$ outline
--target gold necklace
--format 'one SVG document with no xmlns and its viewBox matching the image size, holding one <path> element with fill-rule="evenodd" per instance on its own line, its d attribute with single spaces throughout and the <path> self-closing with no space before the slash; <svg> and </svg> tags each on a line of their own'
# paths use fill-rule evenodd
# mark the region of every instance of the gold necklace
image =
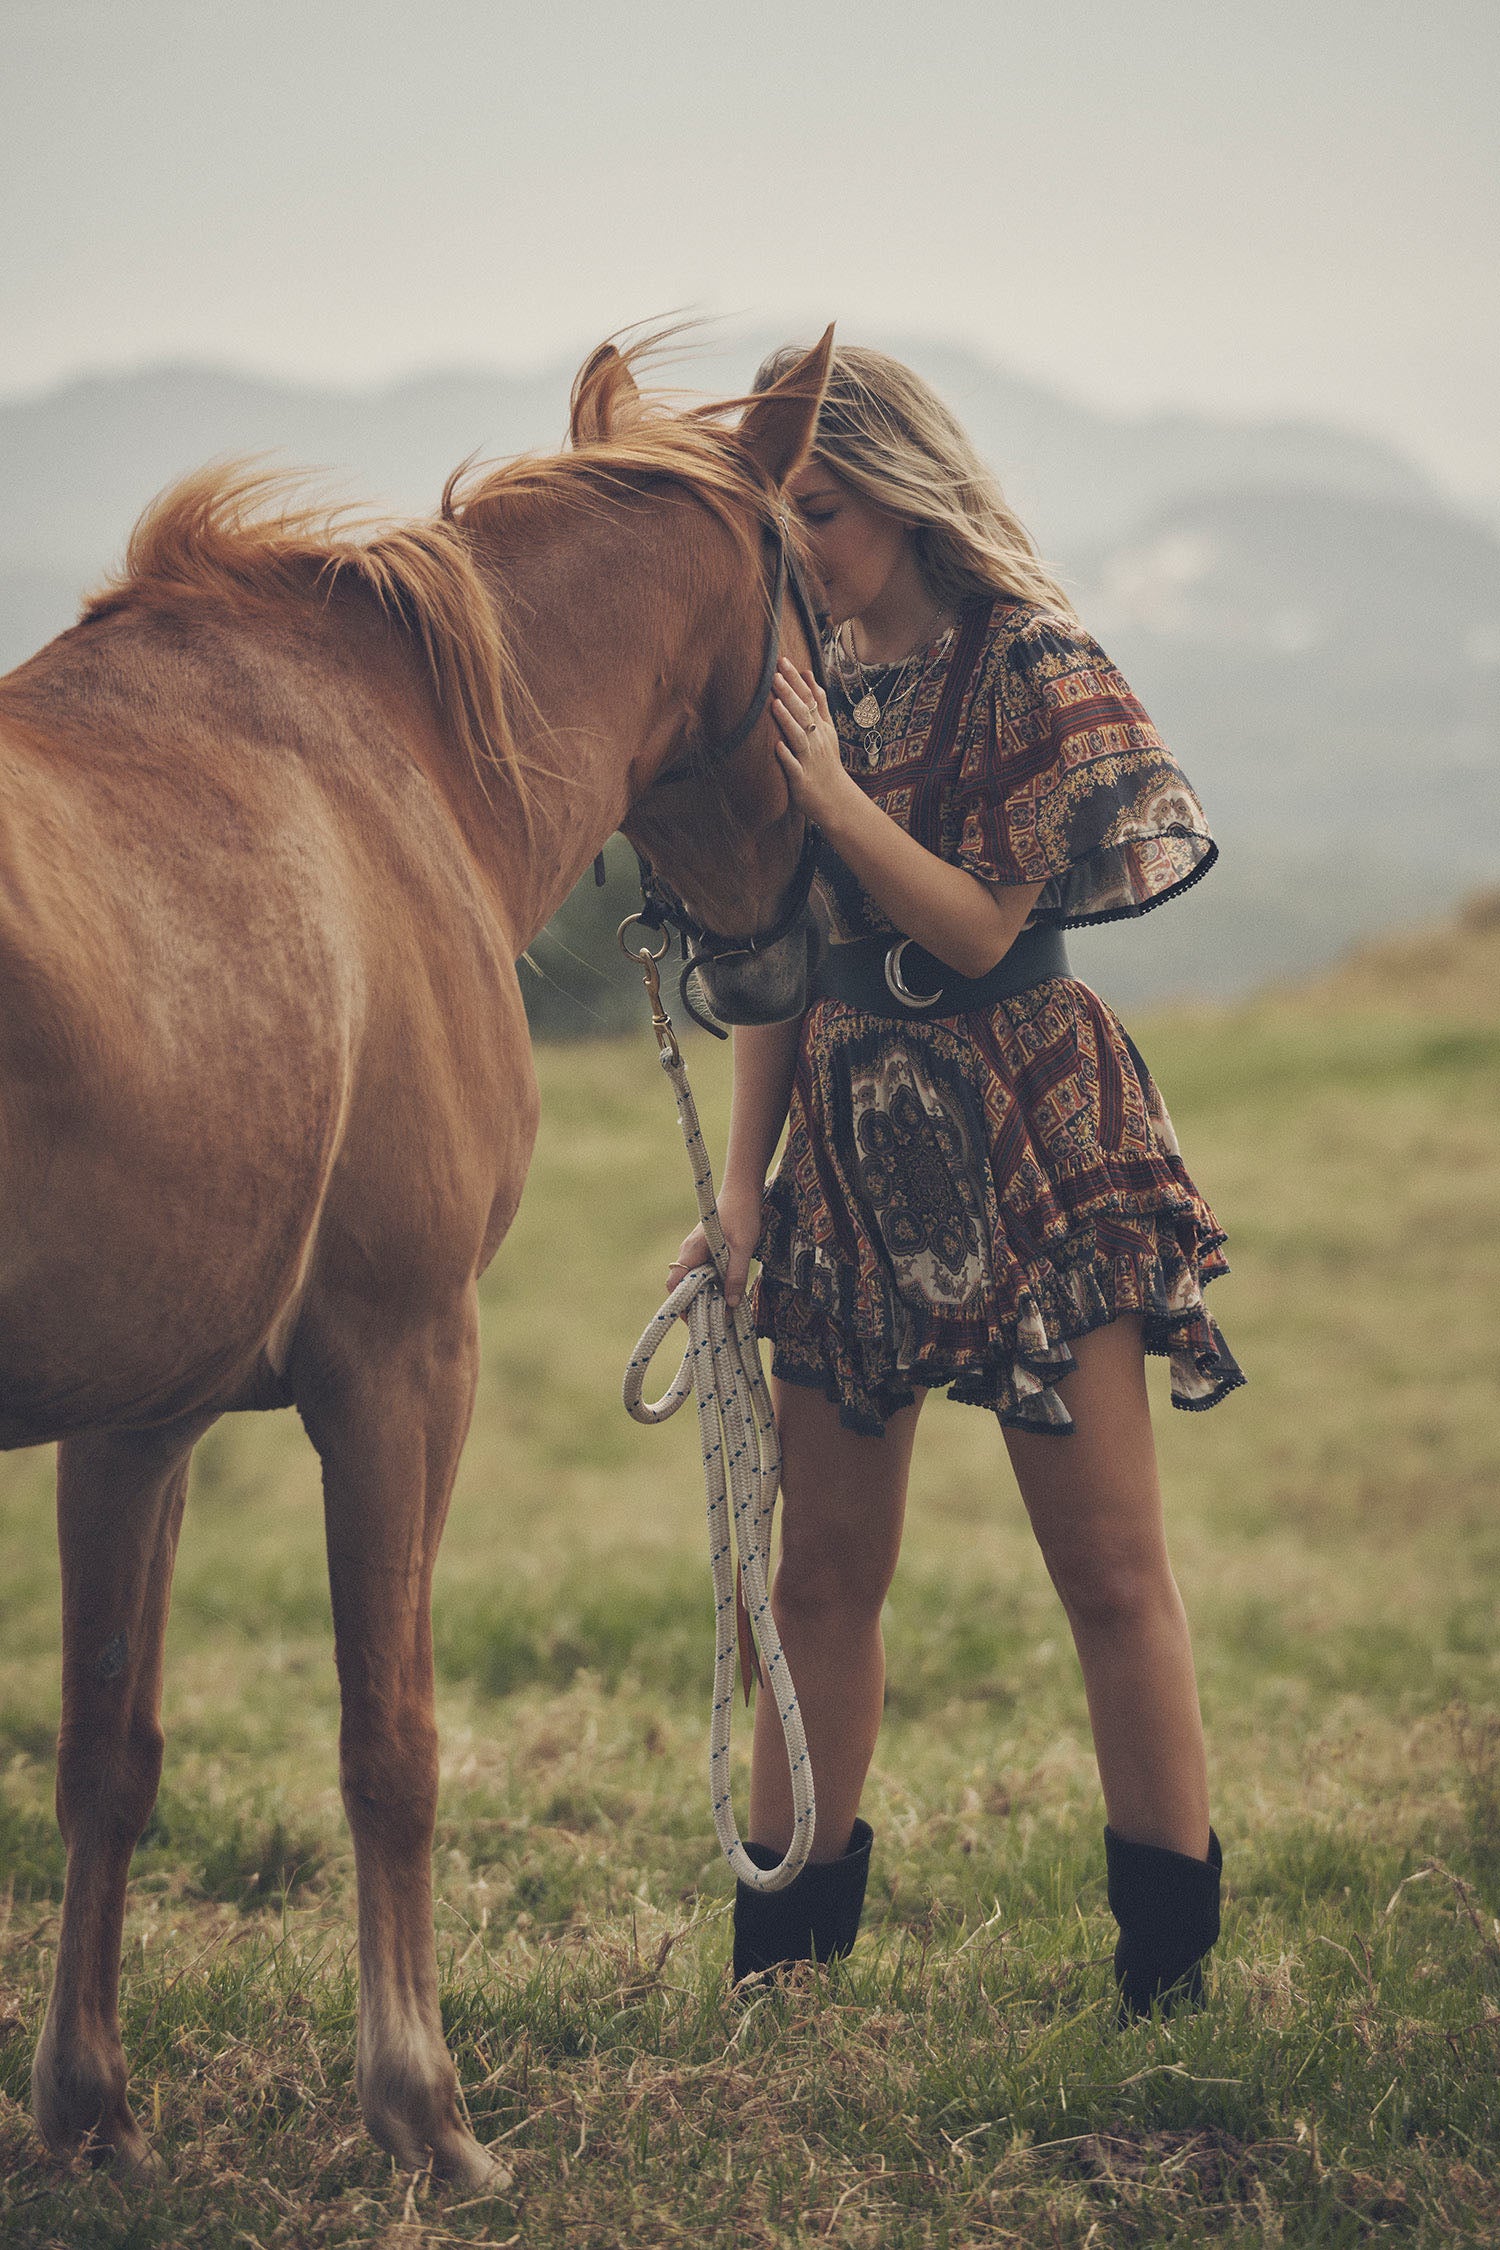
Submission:
<svg viewBox="0 0 1500 2250">
<path fill-rule="evenodd" d="M 845 653 L 841 628 L 835 632 L 830 645 L 842 690 L 851 707 L 851 717 L 867 738 L 864 747 L 864 763 L 871 771 L 880 765 L 883 746 L 873 739 L 873 730 L 910 695 L 915 696 L 933 662 L 951 637 L 952 621 L 902 664 L 894 686 L 888 691 L 883 706 L 869 685 L 865 668 L 851 645 L 847 653 L 856 668 L 861 693 L 857 702 L 851 698 L 844 666 Z M 905 675 L 920 658 L 922 667 L 909 684 L 902 685 Z"/>
<path fill-rule="evenodd" d="M 869 733 L 895 706 L 904 692 L 905 675 L 921 660 L 922 670 L 911 685 L 916 686 L 927 669 L 935 650 L 935 642 L 941 635 L 930 635 L 903 663 L 883 706 L 870 685 L 867 671 L 852 644 L 845 650 L 842 623 L 834 633 L 832 645 L 841 681 L 848 696 L 845 656 L 854 664 L 860 692 L 857 700 L 851 699 L 851 716 L 863 733 Z"/>
</svg>

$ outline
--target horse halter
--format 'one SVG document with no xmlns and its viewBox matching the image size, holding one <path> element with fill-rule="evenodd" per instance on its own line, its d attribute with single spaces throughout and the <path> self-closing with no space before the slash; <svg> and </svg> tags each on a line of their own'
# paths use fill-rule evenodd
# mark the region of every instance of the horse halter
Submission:
<svg viewBox="0 0 1500 2250">
<path fill-rule="evenodd" d="M 680 899 L 663 883 L 637 848 L 643 906 L 620 925 L 619 940 L 629 958 L 639 957 L 625 941 L 625 933 L 634 923 L 652 931 L 676 931 L 681 942 L 684 964 L 679 977 L 679 995 L 684 1009 L 699 1026 L 722 1040 L 729 1035 L 695 1003 L 689 987 L 699 967 L 769 949 L 788 935 L 804 913 L 814 877 L 819 837 L 812 823 L 804 821 L 804 837 L 786 903 L 770 928 L 742 938 L 710 931 L 693 919 Z M 827 691 L 817 620 L 804 578 L 790 547 L 786 517 L 778 513 L 776 523 L 765 528 L 775 544 L 766 645 L 759 681 L 746 712 L 732 731 L 700 755 L 697 763 L 716 767 L 743 746 L 764 716 L 772 696 L 780 650 L 781 625 L 788 583 L 810 653 L 814 678 Z"/>
</svg>

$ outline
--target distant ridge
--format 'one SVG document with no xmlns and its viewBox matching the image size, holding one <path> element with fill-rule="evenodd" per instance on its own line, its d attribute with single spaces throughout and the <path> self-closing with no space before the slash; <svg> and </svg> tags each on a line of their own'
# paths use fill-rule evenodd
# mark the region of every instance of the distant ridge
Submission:
<svg viewBox="0 0 1500 2250">
<path fill-rule="evenodd" d="M 116 374 L 81 375 L 37 395 L 0 401 L 0 567 L 90 575 L 109 563 L 139 510 L 165 482 L 219 453 L 274 450 L 291 466 L 331 472 L 355 499 L 408 514 L 434 508 L 447 473 L 470 453 L 503 454 L 562 442 L 573 361 L 526 375 L 443 369 L 370 390 L 280 382 L 207 366 L 167 365 Z M 1405 500 L 1439 499 L 1430 480 L 1392 446 L 1311 421 L 1244 421 L 1185 414 L 1130 417 L 1105 414 L 952 347 L 896 338 L 889 344 L 928 374 L 966 422 L 1043 544 L 1061 554 L 1114 541 L 1163 507 L 1200 492 L 1295 485 Z M 723 395 L 744 386 L 775 337 L 744 340 L 733 352 L 671 362 L 663 377 Z"/>
<path fill-rule="evenodd" d="M 864 335 L 914 362 L 952 403 L 1202 794 L 1223 855 L 1210 880 L 1159 913 L 1076 938 L 1078 971 L 1126 1006 L 1177 996 L 1226 996 L 1317 968 L 1362 935 L 1421 918 L 1500 876 L 1500 541 L 1390 445 L 1312 421 L 1240 421 L 1201 414 L 1107 415 L 948 344 Z M 82 376 L 33 397 L 0 401 L 0 671 L 74 620 L 79 592 L 105 574 L 144 503 L 182 472 L 218 455 L 270 454 L 283 465 L 324 471 L 330 496 L 403 514 L 430 512 L 449 471 L 469 453 L 500 455 L 561 442 L 572 361 L 525 375 L 442 369 L 370 390 L 320 388 L 191 365 Z M 723 396 L 745 386 L 775 335 L 750 336 L 721 351 L 710 327 L 697 354 L 665 366 L 664 379 Z"/>
<path fill-rule="evenodd" d="M 1500 1032 L 1500 886 L 1472 892 L 1447 919 L 1362 942 L 1299 987 L 1307 997 L 1335 1004 L 1380 1002 L 1431 1015 L 1480 1015 Z"/>
</svg>

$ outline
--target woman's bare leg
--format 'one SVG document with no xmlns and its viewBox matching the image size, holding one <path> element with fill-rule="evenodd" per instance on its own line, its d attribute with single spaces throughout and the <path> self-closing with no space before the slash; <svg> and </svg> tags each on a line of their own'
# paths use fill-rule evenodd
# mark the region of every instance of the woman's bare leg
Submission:
<svg viewBox="0 0 1500 2250">
<path fill-rule="evenodd" d="M 1028 1514 L 1068 1617 L 1081 1663 L 1109 1825 L 1120 1837 L 1204 1859 L 1209 1849 L 1208 1787 L 1201 1721 L 1186 1615 L 1168 1560 L 1146 1384 L 1140 1315 L 1126 1315 L 1072 1343 L 1078 1368 L 1058 1385 L 1076 1427 L 1062 1436 L 1007 1429 L 1004 1435 Z"/>
<path fill-rule="evenodd" d="M 881 1439 L 858 1435 L 840 1425 L 837 1407 L 809 1388 L 772 1382 L 782 1457 L 781 1542 L 770 1604 L 799 1700 L 808 1742 L 817 1806 L 813 1862 L 836 1861 L 847 1849 L 882 1715 L 885 1672 L 880 1616 L 899 1553 L 912 1448 L 920 1402 L 891 1416 Z M 783 1734 L 773 1698 L 756 1694 L 749 1838 L 784 1851 L 793 1833 L 793 1812 Z"/>
</svg>

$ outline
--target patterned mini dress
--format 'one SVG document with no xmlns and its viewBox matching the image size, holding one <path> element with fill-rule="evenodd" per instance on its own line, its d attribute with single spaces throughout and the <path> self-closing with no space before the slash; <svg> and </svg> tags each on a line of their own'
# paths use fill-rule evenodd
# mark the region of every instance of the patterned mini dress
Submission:
<svg viewBox="0 0 1500 2250">
<path fill-rule="evenodd" d="M 1205 1411 L 1246 1379 L 1202 1301 L 1205 1285 L 1228 1270 L 1222 1230 L 1185 1169 L 1167 1109 L 1142 1057 L 1112 1008 L 1080 979 L 1057 976 L 972 1014 L 894 1021 L 825 996 L 802 1019 L 783 1157 L 765 1195 L 752 1313 L 780 1380 L 821 1388 L 851 1430 L 873 1435 L 923 1387 L 995 1411 L 1003 1425 L 1068 1435 L 1074 1424 L 1056 1384 L 1076 1366 L 1071 1341 L 1127 1312 L 1142 1314 L 1145 1350 L 1167 1358 L 1173 1406 Z M 1207 873 L 1218 853 L 1199 800 L 1121 675 L 1080 626 L 1033 602 L 1002 596 L 970 605 L 865 733 L 836 677 L 829 693 L 846 768 L 870 798 L 929 850 L 991 884 L 1044 882 L 1029 921 L 1075 928 L 1140 914 L 1164 904 Z M 826 842 L 819 849 L 817 891 L 835 941 L 896 931 Z M 868 674 L 879 694 L 896 669 Z"/>
</svg>

